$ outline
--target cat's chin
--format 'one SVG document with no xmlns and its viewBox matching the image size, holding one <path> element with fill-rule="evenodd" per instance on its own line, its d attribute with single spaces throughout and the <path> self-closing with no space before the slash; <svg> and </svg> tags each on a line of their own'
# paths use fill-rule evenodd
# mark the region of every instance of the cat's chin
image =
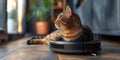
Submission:
<svg viewBox="0 0 120 60">
<path fill-rule="evenodd" d="M 62 27 L 61 26 L 60 30 L 66 30 L 68 28 Z"/>
<path fill-rule="evenodd" d="M 60 27 L 56 26 L 56 28 L 60 30 L 64 30 L 68 28 L 64 27 Z"/>
</svg>

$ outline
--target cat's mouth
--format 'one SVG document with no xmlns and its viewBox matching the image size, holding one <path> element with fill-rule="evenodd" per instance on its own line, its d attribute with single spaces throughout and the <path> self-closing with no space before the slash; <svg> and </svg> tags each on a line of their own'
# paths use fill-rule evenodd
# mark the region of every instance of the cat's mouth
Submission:
<svg viewBox="0 0 120 60">
<path fill-rule="evenodd" d="M 59 24 L 57 25 L 58 24 L 54 25 L 57 27 L 55 28 L 66 29 L 67 28 L 66 24 Z"/>
<path fill-rule="evenodd" d="M 67 23 L 61 23 L 60 26 L 67 26 Z"/>
</svg>

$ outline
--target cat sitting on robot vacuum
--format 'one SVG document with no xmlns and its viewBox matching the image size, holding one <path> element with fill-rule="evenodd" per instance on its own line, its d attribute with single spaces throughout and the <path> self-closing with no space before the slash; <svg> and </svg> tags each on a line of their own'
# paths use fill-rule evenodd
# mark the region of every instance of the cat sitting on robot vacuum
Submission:
<svg viewBox="0 0 120 60">
<path fill-rule="evenodd" d="M 93 34 L 91 30 L 87 27 L 82 25 L 80 19 L 78 15 L 72 12 L 69 6 L 65 6 L 67 7 L 63 10 L 63 12 L 58 15 L 56 20 L 54 21 L 55 27 L 56 25 L 57 30 L 55 31 L 43 38 L 38 40 L 39 39 L 35 40 L 29 40 L 28 43 L 31 44 L 49 44 L 50 42 L 50 40 L 58 40 L 62 38 L 63 39 L 66 41 L 89 41 L 93 40 Z"/>
</svg>

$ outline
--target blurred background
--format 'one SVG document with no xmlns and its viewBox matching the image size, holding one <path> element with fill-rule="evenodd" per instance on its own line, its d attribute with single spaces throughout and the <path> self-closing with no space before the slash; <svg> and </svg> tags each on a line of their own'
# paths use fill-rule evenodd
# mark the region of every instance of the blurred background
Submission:
<svg viewBox="0 0 120 60">
<path fill-rule="evenodd" d="M 74 13 L 78 14 L 81 19 L 82 24 L 90 27 L 95 36 L 101 37 L 105 37 L 109 38 L 118 39 L 119 41 L 120 31 L 120 11 L 119 13 L 120 5 L 120 1 L 118 0 L 0 0 L 0 40 L 3 41 L 7 41 L 19 39 L 25 37 L 33 36 L 37 36 L 46 35 L 52 32 L 56 29 L 52 21 L 59 13 L 63 11 L 64 7 L 67 5 L 69 5 Z"/>
</svg>

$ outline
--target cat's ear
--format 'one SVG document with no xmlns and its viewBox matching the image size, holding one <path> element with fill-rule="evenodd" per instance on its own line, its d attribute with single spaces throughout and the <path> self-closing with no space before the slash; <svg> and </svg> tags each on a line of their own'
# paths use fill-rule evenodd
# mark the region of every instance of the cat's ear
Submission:
<svg viewBox="0 0 120 60">
<path fill-rule="evenodd" d="M 67 16 L 70 17 L 72 14 L 71 8 L 67 5 L 64 11 Z"/>
</svg>

